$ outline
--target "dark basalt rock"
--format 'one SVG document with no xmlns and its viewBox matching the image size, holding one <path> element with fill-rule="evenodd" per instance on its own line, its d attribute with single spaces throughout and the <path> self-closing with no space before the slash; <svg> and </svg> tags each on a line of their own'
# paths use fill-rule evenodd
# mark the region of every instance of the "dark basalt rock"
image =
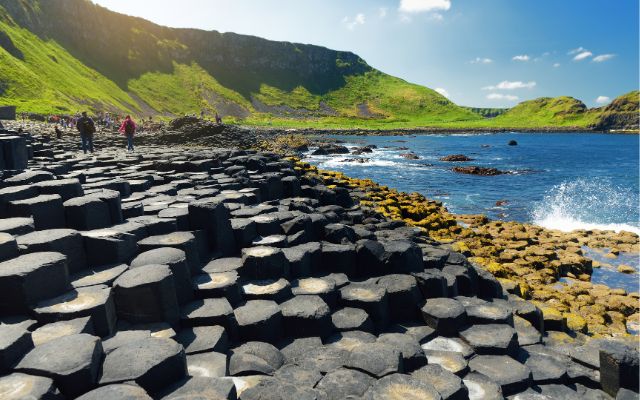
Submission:
<svg viewBox="0 0 640 400">
<path fill-rule="evenodd" d="M 273 375 L 284 363 L 284 357 L 276 347 L 268 343 L 260 342 L 248 342 L 232 351 L 229 362 L 229 373 L 233 376 L 239 375 L 262 374 Z"/>
<path fill-rule="evenodd" d="M 318 383 L 317 388 L 327 394 L 328 398 L 335 399 L 345 399 L 350 397 L 348 396 L 358 397 L 363 395 L 375 381 L 374 378 L 361 371 L 351 369 L 341 368 L 326 374 Z"/>
<path fill-rule="evenodd" d="M 367 395 L 373 400 L 380 400 L 393 398 L 406 399 L 413 397 L 417 399 L 432 400 L 441 400 L 442 398 L 436 389 L 430 384 L 410 376 L 402 374 L 394 374 L 381 379 L 372 386 Z"/>
<path fill-rule="evenodd" d="M 456 155 L 451 155 L 445 156 L 440 158 L 440 161 L 451 162 L 462 162 L 473 161 L 473 159 L 461 154 L 454 154 Z"/>
<path fill-rule="evenodd" d="M 447 298 L 434 298 L 427 301 L 422 309 L 422 313 L 425 323 L 437 331 L 439 334 L 447 336 L 454 336 L 463 328 L 467 321 L 466 316 L 466 312 L 462 304 L 455 300 Z"/>
<path fill-rule="evenodd" d="M 164 389 L 172 383 L 185 378 L 187 371 L 185 354 L 182 346 L 170 339 L 149 338 L 124 345 L 106 355 L 103 363 L 102 372 L 99 383 L 103 385 L 133 381 L 150 393 L 157 393 Z"/>
<path fill-rule="evenodd" d="M 31 399 L 54 400 L 61 400 L 64 398 L 56 387 L 52 379 L 47 377 L 17 373 L 12 374 L 0 377 L 0 393 L 6 394 L 5 400 Z"/>
<path fill-rule="evenodd" d="M 477 356 L 469 361 L 469 366 L 472 371 L 481 373 L 501 386 L 502 390 L 505 395 L 513 394 L 526 389 L 531 383 L 531 370 L 524 365 L 507 356 L 498 356 L 489 355 L 485 356 Z"/>
<path fill-rule="evenodd" d="M 475 166 L 469 166 L 467 167 L 455 167 L 451 170 L 457 173 L 473 175 L 488 176 L 495 176 L 507 173 L 494 168 L 481 167 Z"/>
<path fill-rule="evenodd" d="M 315 155 L 322 155 L 343 154 L 348 154 L 349 150 L 347 147 L 339 145 L 333 144 L 322 144 L 315 150 L 310 154 Z"/>
<path fill-rule="evenodd" d="M 141 400 L 151 400 L 151 398 L 144 389 L 136 385 L 126 383 L 128 384 L 113 384 L 104 386 L 93 390 L 79 397 L 78 400 L 93 400 L 116 399 Z"/>
<path fill-rule="evenodd" d="M 217 126 L 189 118 L 177 123 L 177 133 L 140 134 L 135 155 L 113 150 L 117 136 L 96 134 L 98 153 L 86 158 L 70 152 L 77 139 L 42 140 L 38 135 L 22 135 L 33 153 L 27 172 L 9 171 L 0 192 L 0 245 L 0 397 L 79 398 L 179 399 L 184 398 L 243 399 L 435 399 L 572 398 L 637 398 L 638 353 L 634 348 L 562 334 L 545 335 L 545 328 L 564 329 L 564 319 L 546 318 L 536 306 L 507 292 L 492 274 L 411 225 L 386 218 L 357 201 L 366 198 L 360 188 L 345 187 L 341 179 L 302 174 L 296 164 L 276 154 L 231 148 L 238 143 L 257 145 L 257 136 L 272 140 L 279 132 L 250 132 L 241 128 Z M 0 167 L 14 147 L 1 144 Z M 340 145 L 328 145 L 319 151 L 346 153 Z M 455 154 L 442 161 L 461 162 L 469 159 Z M 356 149 L 356 153 L 368 154 L 373 147 Z M 185 141 L 206 147 L 180 147 Z M 474 173 L 487 173 L 479 167 L 469 166 Z M 211 149 L 212 145 L 229 145 L 228 149 Z"/>
<path fill-rule="evenodd" d="M 36 375 L 42 375 L 53 379 L 56 385 L 65 396 L 75 397 L 88 391 L 95 386 L 102 356 L 102 346 L 99 338 L 85 334 L 66 336 L 56 339 L 35 348 L 25 355 L 16 368 L 19 371 Z"/>
<path fill-rule="evenodd" d="M 469 398 L 469 390 L 463 385 L 462 381 L 459 377 L 444 369 L 440 366 L 435 364 L 425 366 L 413 372 L 411 376 L 417 379 L 433 386 L 440 394 L 443 400 L 464 400 Z"/>
<path fill-rule="evenodd" d="M 410 160 L 416 160 L 420 159 L 420 157 L 414 153 L 410 152 L 406 153 L 400 154 L 400 157 Z"/>
</svg>

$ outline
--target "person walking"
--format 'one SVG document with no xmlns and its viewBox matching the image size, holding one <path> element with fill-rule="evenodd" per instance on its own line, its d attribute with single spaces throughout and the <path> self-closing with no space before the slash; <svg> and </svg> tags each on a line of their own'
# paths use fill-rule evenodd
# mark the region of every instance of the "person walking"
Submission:
<svg viewBox="0 0 640 400">
<path fill-rule="evenodd" d="M 133 140 L 135 134 L 137 129 L 136 124 L 128 114 L 120 127 L 119 132 L 125 136 L 127 140 L 127 151 L 134 151 Z"/>
<path fill-rule="evenodd" d="M 82 148 L 85 155 L 89 150 L 92 154 L 94 151 L 93 140 L 93 136 L 96 131 L 95 123 L 91 118 L 87 116 L 87 111 L 82 112 L 82 117 L 77 120 L 76 127 L 80 133 L 82 144 Z"/>
</svg>

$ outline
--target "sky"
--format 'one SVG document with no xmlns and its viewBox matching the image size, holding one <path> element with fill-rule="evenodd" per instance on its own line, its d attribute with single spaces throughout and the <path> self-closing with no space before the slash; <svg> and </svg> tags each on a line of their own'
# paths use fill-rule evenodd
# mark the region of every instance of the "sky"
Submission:
<svg viewBox="0 0 640 400">
<path fill-rule="evenodd" d="M 459 105 L 482 107 L 510 107 L 521 101 L 544 96 L 573 96 L 583 101 L 590 107 L 604 105 L 617 96 L 639 88 L 639 0 L 306 0 L 182 0 L 178 2 L 171 0 L 92 0 L 114 11 L 144 18 L 165 26 L 191 28 L 248 34 L 274 40 L 321 45 L 329 48 L 354 52 L 366 60 L 368 64 L 387 73 L 437 90 Z"/>
</svg>

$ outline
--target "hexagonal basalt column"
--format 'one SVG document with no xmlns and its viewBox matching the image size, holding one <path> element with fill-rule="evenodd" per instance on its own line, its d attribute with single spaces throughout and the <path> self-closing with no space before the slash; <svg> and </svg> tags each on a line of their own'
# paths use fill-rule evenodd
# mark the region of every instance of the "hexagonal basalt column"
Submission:
<svg viewBox="0 0 640 400">
<path fill-rule="evenodd" d="M 27 311 L 30 305 L 47 298 L 53 297 L 66 290 L 69 284 L 68 270 L 66 257 L 60 253 L 48 252 L 41 252 L 24 255 L 14 259 L 0 263 L 0 312 L 11 315 Z"/>
<path fill-rule="evenodd" d="M 179 318 L 179 310 L 173 276 L 168 266 L 164 265 L 147 265 L 124 272 L 114 283 L 114 290 L 116 307 L 119 318 L 134 323 L 166 322 L 171 323 L 177 322 Z"/>
</svg>

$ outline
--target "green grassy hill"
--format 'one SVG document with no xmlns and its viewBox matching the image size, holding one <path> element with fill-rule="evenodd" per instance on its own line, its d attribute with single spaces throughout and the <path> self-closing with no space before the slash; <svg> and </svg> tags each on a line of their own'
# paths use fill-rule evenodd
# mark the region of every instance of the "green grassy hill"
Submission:
<svg viewBox="0 0 640 400">
<path fill-rule="evenodd" d="M 257 125 L 304 125 L 321 119 L 323 123 L 352 126 L 372 123 L 425 125 L 454 120 L 474 120 L 480 117 L 454 104 L 434 91 L 387 75 L 368 66 L 365 61 L 352 53 L 335 51 L 316 46 L 269 41 L 254 37 L 197 30 L 165 28 L 141 19 L 114 13 L 85 0 L 0 0 L 0 103 L 15 104 L 19 110 L 41 113 L 71 113 L 86 108 L 96 111 L 103 110 L 172 116 L 204 111 L 210 114 L 217 112 L 229 119 Z M 87 29 L 81 21 L 91 19 L 91 29 Z"/>
<path fill-rule="evenodd" d="M 317 46 L 271 41 L 255 37 L 212 31 L 166 28 L 142 19 L 115 13 L 85 0 L 0 0 L 0 104 L 16 105 L 18 110 L 46 114 L 75 113 L 82 109 L 131 113 L 137 116 L 160 115 L 168 118 L 204 110 L 209 116 L 219 112 L 227 121 L 260 126 L 296 127 L 394 129 L 418 127 L 586 127 L 597 124 L 602 109 L 589 110 L 580 102 L 572 98 L 539 99 L 523 103 L 491 119 L 483 117 L 487 110 L 460 107 L 431 89 L 404 81 L 374 69 L 354 53 L 336 51 Z M 622 121 L 617 116 L 630 100 L 625 98 L 623 105 L 609 110 L 609 123 Z"/>
</svg>

